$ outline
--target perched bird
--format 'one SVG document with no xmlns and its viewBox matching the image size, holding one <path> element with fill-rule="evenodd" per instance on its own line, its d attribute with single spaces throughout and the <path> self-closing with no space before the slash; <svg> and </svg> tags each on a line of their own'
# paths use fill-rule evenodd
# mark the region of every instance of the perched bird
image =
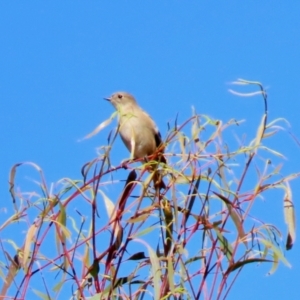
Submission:
<svg viewBox="0 0 300 300">
<path fill-rule="evenodd" d="M 124 92 L 117 92 L 108 98 L 103 98 L 112 104 L 118 112 L 119 130 L 120 135 L 125 145 L 130 152 L 132 158 L 137 159 L 144 158 L 155 153 L 159 147 L 161 155 L 157 156 L 156 160 L 161 162 L 166 163 L 166 159 L 162 154 L 164 150 L 162 144 L 162 140 L 161 135 L 156 125 L 152 119 L 137 103 L 135 99 L 131 94 Z"/>
<path fill-rule="evenodd" d="M 104 99 L 112 103 L 112 104 L 118 112 L 119 116 L 119 133 L 124 143 L 134 159 L 144 158 L 146 156 L 154 154 L 158 147 L 162 146 L 162 142 L 161 135 L 156 125 L 152 119 L 137 103 L 134 97 L 128 93 L 124 92 L 118 92 L 109 97 Z M 161 156 L 161 162 L 166 162 L 164 156 Z M 164 152 L 162 148 L 160 152 Z"/>
</svg>

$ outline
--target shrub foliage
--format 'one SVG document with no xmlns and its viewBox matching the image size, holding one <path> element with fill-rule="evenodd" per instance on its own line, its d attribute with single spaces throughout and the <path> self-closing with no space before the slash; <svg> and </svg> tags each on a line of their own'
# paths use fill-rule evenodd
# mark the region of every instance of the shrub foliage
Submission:
<svg viewBox="0 0 300 300">
<path fill-rule="evenodd" d="M 270 263 L 270 274 L 275 271 L 279 262 L 289 266 L 282 249 L 282 234 L 276 224 L 268 223 L 258 215 L 269 204 L 260 200 L 265 194 L 282 199 L 285 222 L 287 226 L 286 249 L 291 249 L 295 239 L 295 220 L 290 181 L 300 175 L 296 173 L 283 176 L 281 172 L 283 155 L 263 144 L 267 138 L 276 139 L 280 120 L 269 122 L 267 112 L 267 95 L 260 83 L 238 80 L 237 84 L 252 85 L 259 88 L 253 95 L 260 94 L 265 104 L 265 110 L 253 141 L 247 142 L 239 140 L 236 147 L 232 137 L 225 141 L 229 128 L 236 128 L 242 121 L 231 120 L 225 123 L 194 112 L 192 117 L 181 125 L 172 124 L 165 141 L 168 164 L 158 163 L 151 156 L 145 161 L 125 161 L 115 168 L 110 164 L 110 154 L 117 132 L 109 135 L 108 145 L 99 148 L 99 156 L 82 167 L 82 178 L 78 180 L 63 178 L 50 187 L 45 180 L 43 172 L 35 163 L 21 163 L 14 165 L 10 173 L 10 190 L 14 212 L 0 227 L 2 232 L 15 232 L 14 236 L 1 240 L 2 258 L 1 276 L 3 280 L 1 295 L 15 299 L 27 299 L 33 293 L 43 299 L 225 299 L 242 270 L 250 264 Z M 25 191 L 24 184 L 18 180 L 18 171 L 25 165 L 29 165 L 41 175 L 35 190 Z M 160 189 L 152 180 L 160 177 L 167 187 Z M 110 121 L 104 121 L 98 129 L 105 127 Z M 25 232 L 20 233 L 20 224 Z"/>
</svg>

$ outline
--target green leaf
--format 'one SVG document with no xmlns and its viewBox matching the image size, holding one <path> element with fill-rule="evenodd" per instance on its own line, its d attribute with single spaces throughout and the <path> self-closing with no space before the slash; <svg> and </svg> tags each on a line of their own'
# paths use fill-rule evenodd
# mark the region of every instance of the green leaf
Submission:
<svg viewBox="0 0 300 300">
<path fill-rule="evenodd" d="M 220 243 L 220 248 L 221 250 L 227 258 L 229 262 L 230 260 L 231 262 L 232 258 L 233 251 L 232 247 L 228 241 L 222 234 L 219 228 L 215 226 L 213 226 L 214 229 L 217 235 L 218 239 Z"/>
</svg>

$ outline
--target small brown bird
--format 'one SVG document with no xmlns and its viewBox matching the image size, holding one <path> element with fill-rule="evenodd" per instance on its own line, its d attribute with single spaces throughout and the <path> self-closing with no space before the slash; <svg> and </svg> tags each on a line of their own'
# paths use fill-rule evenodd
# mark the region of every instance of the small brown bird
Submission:
<svg viewBox="0 0 300 300">
<path fill-rule="evenodd" d="M 146 157 L 146 156 L 154 154 L 158 147 L 162 146 L 162 142 L 161 135 L 156 125 L 150 116 L 141 108 L 140 108 L 135 99 L 131 94 L 124 92 L 118 92 L 109 97 L 104 99 L 112 103 L 112 104 L 118 112 L 119 118 L 119 132 L 122 139 L 128 150 L 130 151 L 132 158 L 137 159 Z M 161 162 L 166 163 L 165 157 L 161 155 Z M 161 149 L 162 153 L 163 149 Z"/>
<path fill-rule="evenodd" d="M 104 99 L 112 103 L 112 104 L 118 112 L 119 130 L 120 135 L 124 143 L 131 154 L 131 158 L 137 159 L 144 158 L 155 153 L 158 148 L 160 148 L 160 153 L 162 154 L 164 150 L 162 144 L 162 140 L 161 135 L 155 123 L 152 119 L 137 103 L 135 99 L 131 94 L 124 92 L 116 92 L 110 97 Z M 166 160 L 163 155 L 159 155 L 157 160 L 166 164 Z M 166 187 L 161 180 L 160 187 L 162 188 Z"/>
</svg>

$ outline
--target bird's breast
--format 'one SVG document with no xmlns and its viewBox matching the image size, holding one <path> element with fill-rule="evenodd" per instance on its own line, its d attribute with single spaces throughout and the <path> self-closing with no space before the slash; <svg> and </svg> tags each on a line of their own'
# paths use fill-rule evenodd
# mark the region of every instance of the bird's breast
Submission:
<svg viewBox="0 0 300 300">
<path fill-rule="evenodd" d="M 142 158 L 146 156 L 150 155 L 154 153 L 156 149 L 155 138 L 153 130 L 149 127 L 147 122 L 141 118 L 134 116 L 128 117 L 122 116 L 120 119 L 120 123 L 119 132 L 122 139 L 128 150 L 132 153 L 134 158 Z"/>
</svg>

